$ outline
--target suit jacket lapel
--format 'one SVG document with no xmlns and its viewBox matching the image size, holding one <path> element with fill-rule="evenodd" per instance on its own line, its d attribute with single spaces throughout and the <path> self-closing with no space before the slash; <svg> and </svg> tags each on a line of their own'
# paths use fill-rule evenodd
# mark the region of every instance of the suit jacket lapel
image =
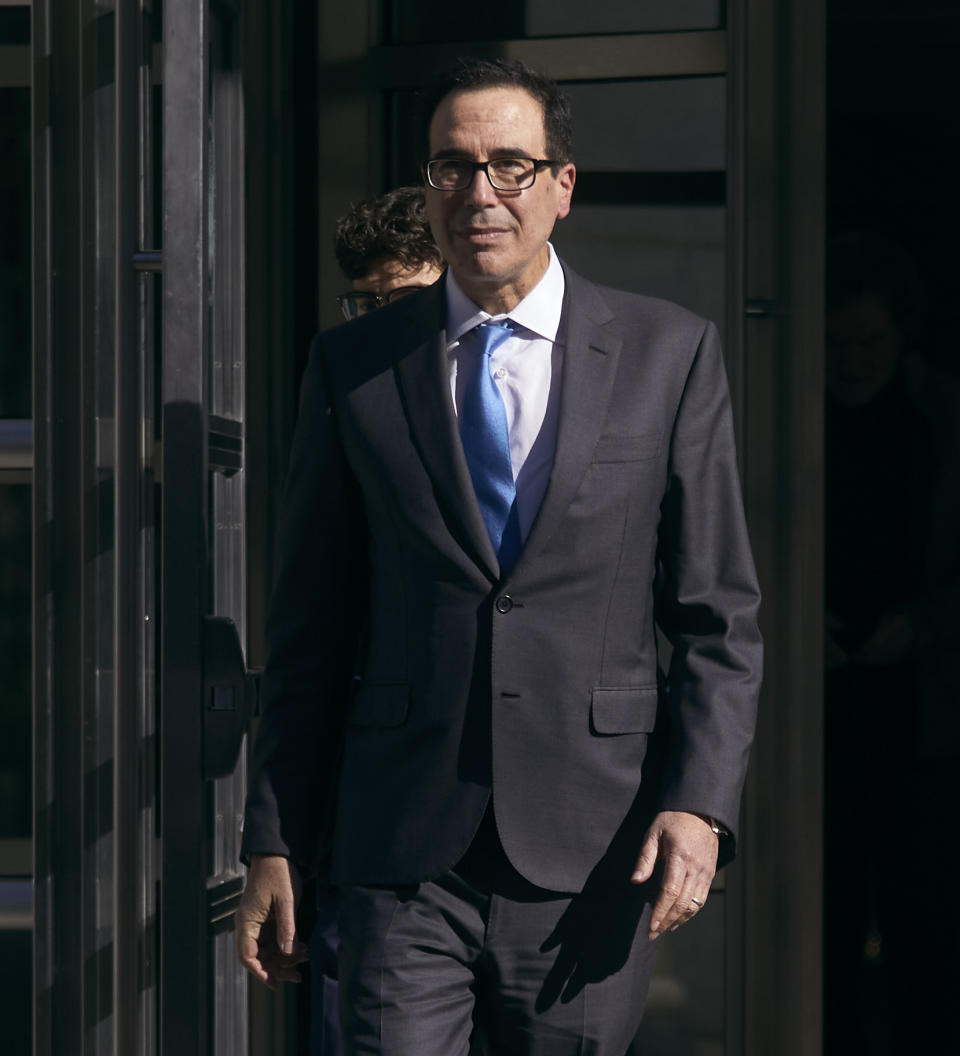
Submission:
<svg viewBox="0 0 960 1056">
<path fill-rule="evenodd" d="M 561 521 L 585 474 L 604 424 L 622 344 L 622 338 L 607 326 L 615 318 L 595 286 L 564 267 L 567 288 L 564 321 L 560 331 L 565 333 L 561 373 L 561 391 L 554 465 L 541 506 L 519 558 L 515 571 L 520 572 L 546 543 Z"/>
<path fill-rule="evenodd" d="M 420 456 L 436 487 L 437 498 L 446 523 L 463 548 L 494 582 L 499 579 L 499 564 L 479 508 L 463 451 L 450 391 L 446 352 L 445 319 L 445 299 L 441 280 L 423 295 L 428 304 L 417 306 L 427 322 L 422 340 L 397 360 L 396 371 L 412 435 Z"/>
</svg>

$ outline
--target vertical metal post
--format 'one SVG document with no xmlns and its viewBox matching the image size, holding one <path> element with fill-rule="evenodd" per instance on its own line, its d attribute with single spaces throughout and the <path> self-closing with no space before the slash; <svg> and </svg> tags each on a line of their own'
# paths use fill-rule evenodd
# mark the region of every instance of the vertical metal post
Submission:
<svg viewBox="0 0 960 1056">
<path fill-rule="evenodd" d="M 823 537 L 822 533 L 824 144 L 824 0 L 746 1 L 737 7 L 740 76 L 744 79 L 740 109 L 743 273 L 741 310 L 745 352 L 744 483 L 748 518 L 764 600 L 760 617 L 766 645 L 766 667 L 758 728 L 745 795 L 744 842 L 750 849 L 741 866 L 748 912 L 742 915 L 744 989 L 742 1051 L 747 1056 L 800 1056 L 821 1051 L 822 675 Z"/>
<path fill-rule="evenodd" d="M 118 0 L 114 14 L 114 194 L 114 287 L 114 538 L 113 669 L 113 944 L 112 985 L 115 1053 L 133 1053 L 139 1049 L 138 966 L 140 962 L 138 897 L 142 865 L 138 829 L 141 796 L 137 795 L 140 759 L 140 708 L 139 676 L 142 662 L 139 621 L 142 609 L 138 587 L 140 515 L 141 423 L 137 280 L 132 261 L 138 248 L 139 103 L 140 23 L 139 5 Z"/>
<path fill-rule="evenodd" d="M 161 692 L 160 715 L 161 854 L 160 961 L 161 1052 L 166 1056 L 198 1056 L 207 1052 L 207 946 L 204 878 L 207 874 L 202 776 L 201 680 L 202 676 L 201 635 L 206 569 L 206 498 L 205 361 L 209 343 L 207 257 L 208 235 L 208 0 L 165 0 L 163 11 L 163 252 L 164 256 L 162 366 L 163 439 Z"/>
<path fill-rule="evenodd" d="M 726 159 L 727 181 L 726 219 L 726 318 L 725 357 L 729 379 L 742 479 L 746 460 L 750 457 L 745 433 L 747 393 L 747 373 L 744 306 L 745 298 L 744 233 L 746 193 L 745 182 L 745 136 L 746 57 L 744 43 L 745 4 L 726 4 L 727 75 L 726 79 L 727 99 Z M 746 915 L 743 854 L 726 869 L 726 888 L 724 904 L 724 1052 L 728 1056 L 738 1056 L 744 1051 L 744 989 L 746 980 L 744 924 Z"/>
<path fill-rule="evenodd" d="M 84 556 L 87 533 L 83 518 L 84 461 L 82 341 L 87 279 L 81 266 L 85 189 L 83 161 L 84 92 L 81 56 L 83 4 L 64 15 L 53 0 L 34 0 L 33 15 L 32 129 L 34 185 L 34 544 L 35 852 L 35 1051 L 42 1055 L 74 1051 L 84 1023 L 84 891 L 83 770 L 84 712 L 79 703 L 84 683 Z M 70 346 L 75 354 L 57 358 L 57 347 Z"/>
</svg>

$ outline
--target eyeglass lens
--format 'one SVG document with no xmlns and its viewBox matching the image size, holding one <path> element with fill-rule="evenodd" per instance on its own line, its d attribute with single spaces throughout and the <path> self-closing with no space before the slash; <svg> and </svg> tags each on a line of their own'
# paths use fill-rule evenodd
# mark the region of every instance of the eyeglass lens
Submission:
<svg viewBox="0 0 960 1056">
<path fill-rule="evenodd" d="M 536 172 L 536 163 L 530 158 L 500 158 L 481 163 L 459 158 L 444 158 L 431 160 L 427 166 L 428 181 L 437 189 L 452 190 L 462 190 L 470 185 L 478 168 L 484 169 L 491 184 L 494 188 L 507 191 L 524 189 L 532 183 Z"/>
<path fill-rule="evenodd" d="M 415 293 L 424 288 L 421 286 L 404 286 L 395 288 L 387 293 L 384 299 L 389 303 Z"/>
<path fill-rule="evenodd" d="M 376 294 L 365 292 L 351 292 L 342 295 L 337 299 L 346 319 L 353 319 L 376 310 L 379 305 L 379 299 Z"/>
<path fill-rule="evenodd" d="M 424 287 L 417 285 L 413 285 L 394 288 L 381 297 L 371 292 L 365 291 L 354 291 L 338 296 L 338 302 L 346 319 L 352 320 L 362 315 L 371 313 L 382 306 L 419 291 Z"/>
</svg>

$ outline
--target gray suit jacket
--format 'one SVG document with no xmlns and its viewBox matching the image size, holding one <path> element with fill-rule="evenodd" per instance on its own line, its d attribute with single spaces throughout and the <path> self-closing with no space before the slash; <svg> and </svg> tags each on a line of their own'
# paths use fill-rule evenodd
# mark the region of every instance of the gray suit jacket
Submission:
<svg viewBox="0 0 960 1056">
<path fill-rule="evenodd" d="M 471 842 L 490 797 L 503 846 L 515 869 L 540 887 L 573 893 L 601 874 L 627 881 L 650 815 L 663 808 L 714 815 L 735 832 L 760 679 L 759 594 L 743 516 L 727 387 L 716 329 L 675 304 L 597 287 L 567 269 L 562 385 L 555 462 L 542 505 L 515 568 L 503 582 L 480 514 L 460 443 L 446 374 L 443 283 L 317 338 L 307 368 L 278 541 L 279 570 L 268 623 L 268 662 L 244 836 L 244 853 L 284 853 L 311 871 L 332 855 L 332 877 L 340 883 L 409 883 L 439 875 L 457 862 Z M 659 671 L 655 622 L 673 645 L 667 672 Z M 721 847 L 723 860 L 733 853 L 733 837 Z"/>
</svg>

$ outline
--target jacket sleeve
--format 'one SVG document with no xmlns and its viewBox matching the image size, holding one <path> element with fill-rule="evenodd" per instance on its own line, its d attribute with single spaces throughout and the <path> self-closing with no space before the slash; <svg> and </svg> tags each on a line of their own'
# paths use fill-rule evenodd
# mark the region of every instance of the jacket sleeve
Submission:
<svg viewBox="0 0 960 1056">
<path fill-rule="evenodd" d="M 305 873 L 315 872 L 325 858 L 332 822 L 345 715 L 357 656 L 361 617 L 366 601 L 366 531 L 359 492 L 347 466 L 337 426 L 337 415 L 328 395 L 320 339 L 312 347 L 301 390 L 300 409 L 282 503 L 276 543 L 276 575 L 266 626 L 267 661 L 261 689 L 261 716 L 254 747 L 241 853 L 245 862 L 255 853 L 289 856 Z"/>
<path fill-rule="evenodd" d="M 689 811 L 714 816 L 733 836 L 721 842 L 721 866 L 733 856 L 740 800 L 753 733 L 762 667 L 762 645 L 757 621 L 759 590 L 745 523 L 727 382 L 716 327 L 707 323 L 686 380 L 670 441 L 667 489 L 662 503 L 658 550 L 657 621 L 673 648 L 667 675 L 668 739 L 660 809 Z"/>
</svg>

